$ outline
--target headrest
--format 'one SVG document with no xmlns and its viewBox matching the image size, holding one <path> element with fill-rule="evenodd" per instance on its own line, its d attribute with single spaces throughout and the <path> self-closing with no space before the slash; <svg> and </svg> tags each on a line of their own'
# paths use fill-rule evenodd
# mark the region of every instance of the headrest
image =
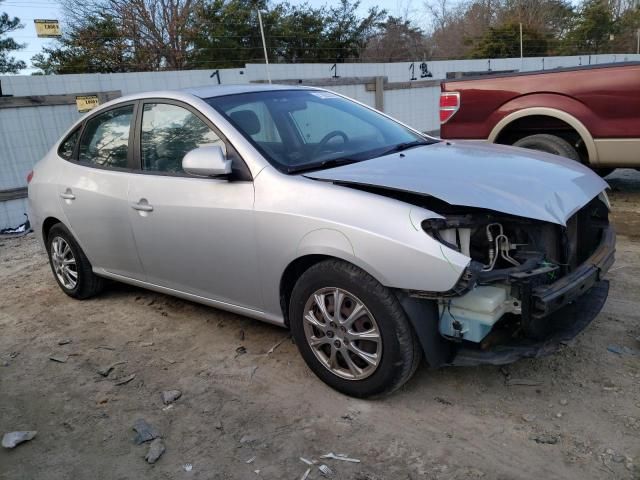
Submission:
<svg viewBox="0 0 640 480">
<path fill-rule="evenodd" d="M 251 136 L 256 134 L 260 132 L 261 126 L 258 118 L 255 112 L 248 110 L 241 110 L 230 113 L 231 120 L 238 125 L 238 127 L 242 130 L 247 134 Z"/>
</svg>

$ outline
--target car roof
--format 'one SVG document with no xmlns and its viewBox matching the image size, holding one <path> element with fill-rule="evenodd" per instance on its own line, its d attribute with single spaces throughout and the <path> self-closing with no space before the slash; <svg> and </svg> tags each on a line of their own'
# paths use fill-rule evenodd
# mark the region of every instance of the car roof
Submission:
<svg viewBox="0 0 640 480">
<path fill-rule="evenodd" d="M 133 101 L 157 98 L 171 99 L 189 102 L 194 97 L 201 99 L 246 93 L 259 92 L 291 90 L 318 90 L 318 88 L 293 85 L 250 84 L 249 84 L 239 84 L 235 85 L 221 85 L 194 87 L 182 89 L 154 91 L 145 91 L 126 95 L 109 101 L 101 105 L 90 113 L 96 113 L 107 109 L 122 103 Z"/>
<path fill-rule="evenodd" d="M 261 84 L 244 84 L 222 85 L 207 86 L 188 88 L 181 90 L 201 98 L 207 98 L 238 94 L 268 91 L 303 89 L 310 89 L 309 87 L 285 85 Z"/>
</svg>

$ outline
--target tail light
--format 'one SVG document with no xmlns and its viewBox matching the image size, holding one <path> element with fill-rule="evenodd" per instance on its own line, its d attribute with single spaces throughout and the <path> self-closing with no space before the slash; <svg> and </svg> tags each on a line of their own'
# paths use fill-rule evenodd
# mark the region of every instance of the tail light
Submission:
<svg viewBox="0 0 640 480">
<path fill-rule="evenodd" d="M 458 110 L 460 106 L 460 92 L 442 92 L 440 96 L 440 123 L 443 124 L 450 120 Z"/>
<path fill-rule="evenodd" d="M 33 178 L 34 174 L 33 170 L 28 173 L 26 178 L 27 182 L 27 184 L 29 184 Z"/>
</svg>

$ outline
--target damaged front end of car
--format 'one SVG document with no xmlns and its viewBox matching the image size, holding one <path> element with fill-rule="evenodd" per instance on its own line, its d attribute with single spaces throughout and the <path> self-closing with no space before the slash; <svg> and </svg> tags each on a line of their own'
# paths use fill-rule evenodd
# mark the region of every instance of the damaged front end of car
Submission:
<svg viewBox="0 0 640 480">
<path fill-rule="evenodd" d="M 471 258 L 471 262 L 454 288 L 447 292 L 406 291 L 409 298 L 430 300 L 437 303 L 438 327 L 440 335 L 452 344 L 447 359 L 440 363 L 449 365 L 505 364 L 524 357 L 536 357 L 552 353 L 560 344 L 573 338 L 589 324 L 602 308 L 608 293 L 608 282 L 602 278 L 614 261 L 615 234 L 608 220 L 608 201 L 604 192 L 579 210 L 563 225 L 504 214 L 499 212 L 474 208 L 457 207 L 443 203 L 429 206 L 444 217 L 422 221 L 422 229 L 438 242 Z"/>
</svg>

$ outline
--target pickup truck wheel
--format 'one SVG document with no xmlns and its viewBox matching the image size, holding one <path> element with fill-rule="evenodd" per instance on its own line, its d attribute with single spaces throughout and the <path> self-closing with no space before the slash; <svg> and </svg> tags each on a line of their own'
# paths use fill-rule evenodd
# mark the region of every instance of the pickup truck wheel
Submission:
<svg viewBox="0 0 640 480">
<path fill-rule="evenodd" d="M 289 310 L 291 328 L 294 339 L 303 358 L 311 370 L 322 380 L 334 389 L 351 396 L 362 398 L 394 391 L 411 378 L 422 358 L 421 348 L 403 309 L 394 294 L 365 272 L 350 264 L 339 260 L 327 260 L 314 265 L 301 275 L 293 289 Z"/>
<path fill-rule="evenodd" d="M 521 139 L 514 143 L 513 146 L 537 150 L 571 159 L 580 162 L 581 159 L 577 151 L 570 143 L 563 139 L 554 135 L 546 134 L 535 134 Z"/>
<path fill-rule="evenodd" d="M 613 168 L 593 168 L 594 172 L 598 174 L 600 176 L 604 178 L 605 177 L 612 173 L 615 169 Z"/>
<path fill-rule="evenodd" d="M 91 264 L 69 230 L 63 224 L 59 223 L 51 228 L 48 234 L 46 245 L 52 271 L 59 286 L 69 296 L 78 299 L 84 299 L 94 296 L 103 289 L 103 279 L 93 273 Z"/>
</svg>

